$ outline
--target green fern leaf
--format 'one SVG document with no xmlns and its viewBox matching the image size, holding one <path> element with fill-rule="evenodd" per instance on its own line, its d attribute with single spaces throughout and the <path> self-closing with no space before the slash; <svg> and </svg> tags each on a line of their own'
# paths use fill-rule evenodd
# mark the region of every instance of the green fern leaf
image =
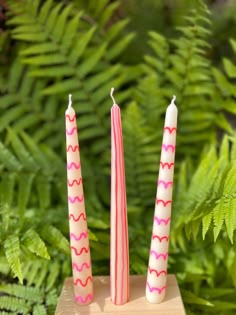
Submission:
<svg viewBox="0 0 236 315">
<path fill-rule="evenodd" d="M 41 257 L 48 259 L 50 259 L 50 257 L 47 251 L 47 249 L 44 242 L 38 234 L 37 232 L 32 229 L 30 229 L 24 233 L 22 240 L 27 249 L 28 249 L 35 254 Z"/>
<path fill-rule="evenodd" d="M 44 226 L 40 232 L 41 235 L 45 242 L 50 244 L 54 246 L 53 247 L 57 248 L 68 255 L 69 255 L 70 251 L 69 241 L 66 239 L 60 231 L 60 230 L 55 227 L 51 225 L 52 226 Z"/>
<path fill-rule="evenodd" d="M 20 261 L 20 245 L 18 236 L 14 235 L 11 236 L 9 236 L 4 242 L 4 244 L 5 254 L 12 271 L 13 275 L 13 276 L 18 278 L 21 284 L 22 284 L 23 280 L 22 271 Z"/>
<path fill-rule="evenodd" d="M 1 308 L 11 312 L 16 312 L 13 314 L 20 314 L 18 313 L 24 314 L 28 314 L 30 307 L 27 302 L 27 301 L 14 297 L 6 296 L 0 296 L 0 302 Z"/>
</svg>

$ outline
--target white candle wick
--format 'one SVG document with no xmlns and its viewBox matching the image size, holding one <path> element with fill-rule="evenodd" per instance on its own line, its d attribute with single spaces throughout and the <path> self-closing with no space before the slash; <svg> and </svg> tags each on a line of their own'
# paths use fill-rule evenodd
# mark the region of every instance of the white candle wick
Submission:
<svg viewBox="0 0 236 315">
<path fill-rule="evenodd" d="M 111 90 L 110 95 L 112 99 L 113 103 L 114 106 L 116 104 L 115 100 L 113 96 L 114 89 L 112 86 Z"/>
<path fill-rule="evenodd" d="M 176 96 L 174 94 L 171 102 L 171 105 L 175 105 Z"/>
<path fill-rule="evenodd" d="M 68 108 L 71 108 L 72 106 L 72 94 L 69 94 L 69 99 Z"/>
</svg>

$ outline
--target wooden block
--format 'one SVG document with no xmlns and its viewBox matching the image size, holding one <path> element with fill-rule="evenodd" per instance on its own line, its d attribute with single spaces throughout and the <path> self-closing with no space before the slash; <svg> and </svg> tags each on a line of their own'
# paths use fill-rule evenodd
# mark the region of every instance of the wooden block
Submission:
<svg viewBox="0 0 236 315">
<path fill-rule="evenodd" d="M 84 306 L 80 306 L 74 302 L 73 279 L 71 278 L 66 278 L 64 284 L 58 303 L 56 310 L 55 315 L 98 315 L 102 314 L 109 315 L 121 314 L 126 315 L 144 315 L 148 314 L 163 315 L 185 315 L 185 311 L 176 279 L 174 275 L 167 275 L 167 286 L 165 300 L 159 304 L 152 304 L 147 301 L 145 297 L 145 290 L 146 276 L 133 275 L 135 276 L 130 276 L 130 301 L 123 305 L 114 305 L 110 300 L 110 289 L 109 276 L 97 276 L 93 277 L 94 291 L 94 299 L 91 304 Z"/>
</svg>

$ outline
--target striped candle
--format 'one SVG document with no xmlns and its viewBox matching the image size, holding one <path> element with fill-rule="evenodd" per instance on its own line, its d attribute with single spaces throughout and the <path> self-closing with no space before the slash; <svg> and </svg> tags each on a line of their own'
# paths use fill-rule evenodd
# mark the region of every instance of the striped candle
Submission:
<svg viewBox="0 0 236 315">
<path fill-rule="evenodd" d="M 72 107 L 71 95 L 69 95 L 69 103 L 68 108 L 65 113 L 66 126 L 67 164 L 67 177 L 68 197 L 69 219 L 70 240 L 73 276 L 74 286 L 75 300 L 78 304 L 83 305 L 89 304 L 93 298 L 93 291 L 92 276 L 90 252 L 85 208 L 80 159 L 78 138 L 77 131 L 75 110 Z"/>
<path fill-rule="evenodd" d="M 113 105 L 111 109 L 111 222 L 110 259 L 110 291 L 111 301 L 115 304 L 119 305 L 124 304 L 129 301 L 129 257 L 128 234 L 127 214 L 126 193 L 124 158 L 122 132 L 120 109 L 113 97 L 113 93 L 114 89 L 112 87 L 111 92 L 111 97 L 113 101 Z"/>
<path fill-rule="evenodd" d="M 163 138 L 161 156 L 159 175 L 157 185 L 157 189 L 155 209 L 149 261 L 146 286 L 146 297 L 149 302 L 154 303 L 160 303 L 165 297 L 167 273 L 168 247 L 169 243 L 170 222 L 171 216 L 172 196 L 173 184 L 174 166 L 176 142 L 177 120 L 177 108 L 174 102 L 176 97 L 174 96 L 171 103 L 168 107 L 166 113 Z"/>
</svg>

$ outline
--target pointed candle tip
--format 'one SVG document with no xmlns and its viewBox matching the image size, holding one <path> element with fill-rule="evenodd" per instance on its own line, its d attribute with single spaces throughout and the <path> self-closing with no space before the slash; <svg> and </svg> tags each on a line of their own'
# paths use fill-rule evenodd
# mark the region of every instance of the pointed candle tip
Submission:
<svg viewBox="0 0 236 315">
<path fill-rule="evenodd" d="M 68 107 L 69 109 L 72 105 L 72 94 L 69 94 L 69 100 Z"/>
<path fill-rule="evenodd" d="M 112 99 L 113 103 L 113 105 L 116 104 L 115 100 L 113 96 L 114 89 L 112 86 L 111 90 L 110 95 Z"/>
<path fill-rule="evenodd" d="M 171 105 L 175 105 L 176 96 L 174 94 L 171 102 Z"/>
</svg>

